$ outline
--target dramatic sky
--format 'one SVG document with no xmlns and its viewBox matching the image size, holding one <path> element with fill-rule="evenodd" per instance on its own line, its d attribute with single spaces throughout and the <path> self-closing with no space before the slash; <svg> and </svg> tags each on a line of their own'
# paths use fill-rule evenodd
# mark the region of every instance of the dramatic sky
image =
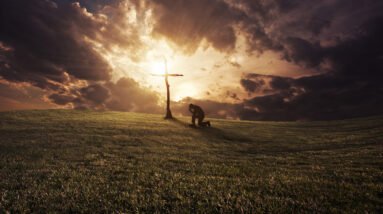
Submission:
<svg viewBox="0 0 383 214">
<path fill-rule="evenodd" d="M 187 104 L 194 103 L 201 105 L 211 117 L 254 120 L 321 120 L 349 118 L 383 113 L 383 0 L 323 0 L 313 1 L 291 0 L 0 0 L 0 110 L 64 108 L 126 111 L 156 113 L 164 112 L 165 87 L 163 78 L 156 76 L 165 72 L 164 59 L 168 61 L 170 73 L 184 73 L 184 77 L 171 78 L 172 107 L 174 115 L 187 114 Z"/>
</svg>

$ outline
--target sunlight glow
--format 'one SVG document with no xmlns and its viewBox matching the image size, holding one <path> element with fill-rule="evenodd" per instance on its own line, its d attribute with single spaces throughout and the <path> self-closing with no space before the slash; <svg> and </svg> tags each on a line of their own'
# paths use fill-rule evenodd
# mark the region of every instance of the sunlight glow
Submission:
<svg viewBox="0 0 383 214">
<path fill-rule="evenodd" d="M 150 10 L 143 13 L 132 8 L 126 13 L 126 23 L 137 27 L 139 34 L 137 40 L 139 45 L 131 49 L 120 46 L 113 46 L 109 48 L 89 38 L 86 41 L 92 44 L 95 49 L 108 61 L 113 71 L 112 76 L 112 81 L 116 81 L 122 78 L 131 78 L 138 82 L 141 86 L 149 88 L 159 93 L 162 100 L 166 100 L 166 90 L 164 78 L 159 76 L 165 74 L 165 58 L 167 59 L 168 69 L 169 73 L 183 74 L 183 77 L 172 77 L 168 79 L 171 87 L 171 100 L 178 101 L 186 97 L 191 97 L 197 99 L 209 99 L 222 102 L 238 102 L 231 97 L 226 95 L 228 91 L 234 93 L 240 98 L 245 98 L 249 96 L 238 84 L 241 79 L 241 75 L 245 73 L 256 73 L 268 75 L 278 75 L 294 77 L 302 74 L 298 66 L 284 61 L 275 53 L 265 51 L 260 58 L 246 55 L 246 39 L 243 35 L 238 37 L 238 39 L 235 53 L 224 53 L 208 46 L 210 45 L 203 40 L 194 53 L 190 54 L 182 52 L 182 47 L 178 47 L 169 40 L 163 37 L 155 36 L 153 33 L 154 20 L 152 18 L 152 11 Z M 0 50 L 4 49 L 4 45 L 0 42 Z M 127 31 L 128 35 L 132 32 Z"/>
<path fill-rule="evenodd" d="M 189 97 L 193 97 L 195 98 L 197 94 L 198 96 L 198 91 L 196 87 L 196 86 L 191 83 L 182 83 L 177 86 L 174 87 L 174 89 L 175 89 L 173 93 L 174 93 L 173 100 L 175 101 L 179 101 L 183 99 L 184 98 Z"/>
<path fill-rule="evenodd" d="M 150 74 L 161 75 L 165 74 L 165 66 L 164 61 L 155 61 L 151 62 L 148 62 L 148 65 Z"/>
</svg>

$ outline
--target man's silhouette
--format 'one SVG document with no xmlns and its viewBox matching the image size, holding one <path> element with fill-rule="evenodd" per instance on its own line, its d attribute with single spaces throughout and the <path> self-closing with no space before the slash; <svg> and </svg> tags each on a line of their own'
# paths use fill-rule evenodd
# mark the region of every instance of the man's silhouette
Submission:
<svg viewBox="0 0 383 214">
<path fill-rule="evenodd" d="M 210 121 L 206 121 L 206 122 L 203 121 L 205 116 L 204 112 L 201 107 L 193 104 L 190 104 L 189 106 L 189 110 L 192 114 L 192 126 L 196 126 L 195 124 L 195 120 L 198 119 L 198 126 L 204 127 L 209 126 L 209 127 L 211 126 Z"/>
</svg>

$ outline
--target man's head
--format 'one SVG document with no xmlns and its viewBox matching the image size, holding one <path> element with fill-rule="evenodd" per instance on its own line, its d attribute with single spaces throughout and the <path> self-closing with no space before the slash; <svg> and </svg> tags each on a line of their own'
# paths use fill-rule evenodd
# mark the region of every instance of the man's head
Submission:
<svg viewBox="0 0 383 214">
<path fill-rule="evenodd" d="M 193 104 L 189 104 L 189 108 L 194 108 L 194 105 Z"/>
</svg>

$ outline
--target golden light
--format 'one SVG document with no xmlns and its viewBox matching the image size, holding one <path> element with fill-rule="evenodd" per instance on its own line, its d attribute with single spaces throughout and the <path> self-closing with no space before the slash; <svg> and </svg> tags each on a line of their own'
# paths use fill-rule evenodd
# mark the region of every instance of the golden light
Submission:
<svg viewBox="0 0 383 214">
<path fill-rule="evenodd" d="M 148 62 L 148 70 L 150 74 L 158 75 L 162 75 L 165 74 L 165 62 L 163 61 L 151 61 L 153 62 Z"/>
<path fill-rule="evenodd" d="M 182 100 L 182 99 L 187 97 L 191 97 L 195 98 L 198 94 L 198 91 L 196 86 L 192 83 L 181 83 L 173 88 L 176 90 L 173 90 L 174 95 L 173 99 L 174 101 L 178 101 Z"/>
</svg>

